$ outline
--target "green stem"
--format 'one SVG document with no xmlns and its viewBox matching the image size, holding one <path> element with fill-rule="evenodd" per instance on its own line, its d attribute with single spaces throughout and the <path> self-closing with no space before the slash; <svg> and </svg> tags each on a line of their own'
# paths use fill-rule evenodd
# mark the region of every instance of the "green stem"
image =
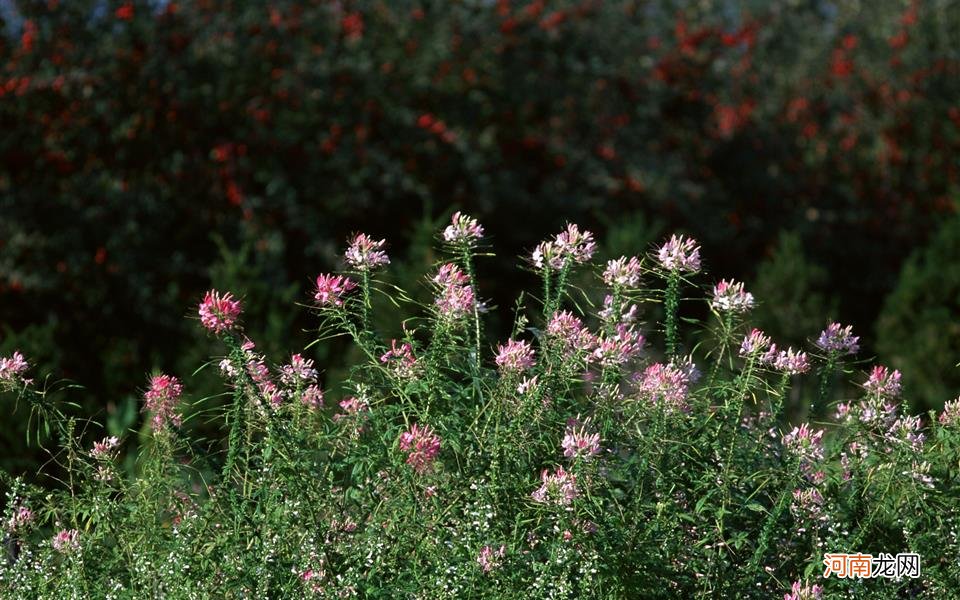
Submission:
<svg viewBox="0 0 960 600">
<path fill-rule="evenodd" d="M 678 271 L 671 271 L 667 280 L 667 286 L 664 297 L 666 347 L 667 357 L 671 359 L 676 357 L 678 352 L 678 328 L 677 324 L 679 304 L 679 291 L 681 278 Z"/>
</svg>

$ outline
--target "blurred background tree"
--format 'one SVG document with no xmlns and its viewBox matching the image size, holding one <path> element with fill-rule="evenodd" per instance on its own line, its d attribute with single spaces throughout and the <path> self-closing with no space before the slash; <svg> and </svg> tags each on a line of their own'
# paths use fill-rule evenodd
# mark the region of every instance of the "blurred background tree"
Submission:
<svg viewBox="0 0 960 600">
<path fill-rule="evenodd" d="M 248 330 L 278 363 L 284 351 L 308 344 L 312 319 L 291 301 L 308 302 L 312 275 L 336 268 L 345 237 L 356 229 L 390 239 L 394 281 L 412 288 L 436 258 L 430 248 L 436 228 L 458 207 L 478 217 L 486 226 L 499 256 L 479 265 L 493 333 L 505 333 L 516 288 L 532 281 L 513 261 L 569 219 L 595 231 L 611 255 L 642 252 L 660 235 L 679 229 L 701 240 L 709 269 L 704 284 L 726 277 L 745 279 L 765 304 L 756 318 L 778 338 L 797 343 L 814 336 L 829 316 L 855 325 L 866 350 L 907 369 L 909 393 L 919 407 L 937 406 L 960 391 L 957 380 L 941 379 L 943 364 L 958 360 L 948 326 L 957 317 L 956 300 L 940 282 L 958 256 L 948 231 L 923 248 L 956 208 L 960 142 L 960 11 L 955 0 L 798 0 L 730 1 L 462 0 L 228 1 L 0 0 L 0 227 L 0 350 L 22 349 L 44 370 L 83 383 L 85 403 L 119 428 L 136 422 L 129 409 L 152 367 L 189 375 L 196 360 L 215 351 L 194 326 L 192 308 L 211 284 L 244 295 Z M 6 458 L 22 447 L 22 425 L 10 421 L 0 436 Z M 202 373 L 188 383 L 198 397 L 217 391 L 212 376 Z M 333 371 L 350 359 L 316 346 L 315 357 Z"/>
</svg>

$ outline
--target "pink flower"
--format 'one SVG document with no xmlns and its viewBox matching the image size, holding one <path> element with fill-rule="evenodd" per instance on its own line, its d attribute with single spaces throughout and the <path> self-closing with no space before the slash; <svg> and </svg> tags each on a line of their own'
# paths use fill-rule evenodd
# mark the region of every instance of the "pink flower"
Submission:
<svg viewBox="0 0 960 600">
<path fill-rule="evenodd" d="M 701 267 L 700 256 L 700 249 L 695 240 L 681 236 L 674 235 L 656 251 L 658 260 L 665 270 L 679 272 L 684 271 L 692 273 L 699 271 Z"/>
<path fill-rule="evenodd" d="M 637 257 L 632 257 L 628 258 L 623 256 L 620 258 L 608 261 L 603 274 L 603 280 L 606 285 L 613 287 L 632 288 L 636 288 L 639 283 L 641 271 L 641 263 Z"/>
<path fill-rule="evenodd" d="M 26 506 L 21 505 L 16 507 L 12 510 L 12 514 L 7 524 L 7 529 L 11 532 L 16 532 L 23 529 L 33 522 L 34 518 L 33 512 Z"/>
<path fill-rule="evenodd" d="M 61 530 L 54 536 L 51 542 L 52 547 L 57 551 L 66 554 L 78 549 L 79 547 L 79 532 L 75 529 L 71 529 L 69 530 Z"/>
<path fill-rule="evenodd" d="M 795 489 L 793 493 L 793 501 L 790 508 L 795 517 L 800 521 L 812 523 L 827 519 L 823 512 L 824 498 L 817 488 L 811 487 L 804 489 Z"/>
<path fill-rule="evenodd" d="M 438 287 L 442 288 L 450 286 L 461 286 L 467 284 L 469 280 L 468 276 L 454 263 L 444 263 L 438 270 L 437 274 L 434 276 L 433 281 Z"/>
<path fill-rule="evenodd" d="M 357 270 L 364 271 L 372 270 L 390 263 L 389 257 L 382 249 L 385 244 L 384 238 L 378 241 L 374 240 L 365 234 L 359 233 L 354 236 L 350 241 L 344 256 L 345 261 Z"/>
<path fill-rule="evenodd" d="M 119 443 L 119 439 L 115 435 L 94 443 L 94 447 L 89 454 L 96 459 L 100 460 L 111 459 L 112 451 L 118 447 Z"/>
<path fill-rule="evenodd" d="M 444 240 L 449 243 L 460 244 L 464 244 L 469 246 L 473 246 L 484 236 L 484 230 L 477 220 L 461 213 L 459 211 L 452 214 L 451 224 L 444 230 L 443 235 Z"/>
<path fill-rule="evenodd" d="M 942 411 L 938 419 L 940 423 L 946 426 L 960 426 L 960 397 L 954 400 L 946 402 Z"/>
<path fill-rule="evenodd" d="M 615 368 L 625 364 L 635 357 L 642 351 L 644 342 L 643 336 L 635 332 L 633 328 L 621 323 L 617 328 L 616 333 L 610 337 L 606 335 L 598 338 L 597 344 L 590 357 L 591 362 L 596 362 L 603 368 Z"/>
<path fill-rule="evenodd" d="M 621 306 L 618 311 L 614 304 L 614 297 L 611 295 L 606 295 L 604 301 L 604 307 L 597 315 L 606 323 L 610 323 L 628 325 L 632 324 L 637 318 L 638 307 L 635 303 L 628 307 Z"/>
<path fill-rule="evenodd" d="M 531 259 L 535 267 L 540 270 L 547 268 L 555 270 L 559 270 L 572 263 L 581 264 L 588 262 L 596 250 L 596 244 L 593 239 L 593 234 L 588 231 L 581 232 L 576 224 L 568 224 L 567 229 L 557 235 L 553 241 L 545 241 L 538 245 L 532 254 Z"/>
<path fill-rule="evenodd" d="M 199 315 L 203 326 L 215 333 L 219 333 L 232 329 L 241 311 L 241 303 L 233 298 L 229 292 L 222 296 L 215 290 L 211 290 L 206 293 L 203 301 L 199 307 Z"/>
<path fill-rule="evenodd" d="M 412 347 L 409 343 L 404 343 L 398 347 L 397 340 L 391 340 L 391 349 L 381 356 L 381 362 L 388 366 L 399 376 L 405 378 L 411 377 L 415 374 L 417 366 L 417 361 L 413 354 Z"/>
<path fill-rule="evenodd" d="M 901 394 L 901 373 L 897 370 L 890 372 L 885 366 L 874 366 L 868 379 L 863 386 L 866 391 L 879 397 L 895 398 Z"/>
<path fill-rule="evenodd" d="M 324 394 L 321 388 L 316 385 L 309 385 L 303 392 L 301 396 L 301 402 L 309 408 L 315 410 L 321 408 L 324 403 Z"/>
<path fill-rule="evenodd" d="M 847 354 L 856 354 L 859 350 L 859 337 L 853 335 L 852 326 L 842 327 L 839 323 L 833 322 L 826 329 L 822 331 L 819 337 L 815 343 L 816 346 L 832 354 L 840 355 Z"/>
<path fill-rule="evenodd" d="M 598 433 L 588 434 L 583 426 L 578 427 L 575 419 L 572 424 L 568 424 L 565 435 L 561 444 L 564 451 L 564 456 L 568 458 L 581 458 L 588 459 L 600 453 L 600 437 Z"/>
<path fill-rule="evenodd" d="M 402 433 L 399 440 L 400 449 L 408 454 L 406 462 L 418 473 L 426 472 L 439 452 L 441 441 L 428 425 L 421 427 L 415 423 L 409 431 Z"/>
<path fill-rule="evenodd" d="M 812 430 L 806 422 L 795 428 L 788 434 L 783 436 L 782 441 L 785 448 L 801 460 L 801 464 L 807 466 L 823 459 L 823 444 L 822 439 L 824 432 L 823 430 Z"/>
<path fill-rule="evenodd" d="M 656 363 L 646 368 L 638 382 L 638 392 L 641 397 L 656 405 L 661 406 L 670 411 L 676 411 L 685 412 L 689 410 L 687 399 L 689 392 L 689 378 L 688 373 L 673 364 Z"/>
<path fill-rule="evenodd" d="M 339 307 L 343 305 L 343 298 L 347 293 L 355 288 L 356 284 L 348 278 L 341 275 L 322 274 L 317 277 L 316 284 L 315 300 L 322 306 L 332 306 Z"/>
<path fill-rule="evenodd" d="M 793 583 L 790 593 L 784 595 L 784 600 L 822 600 L 823 596 L 823 588 L 818 585 L 811 586 L 803 584 L 799 581 Z"/>
<path fill-rule="evenodd" d="M 29 367 L 22 354 L 15 350 L 10 358 L 0 358 L 0 383 L 5 382 L 11 384 L 15 384 L 18 380 L 22 379 L 22 375 Z"/>
<path fill-rule="evenodd" d="M 579 495 L 576 486 L 576 479 L 573 473 L 568 473 L 561 467 L 557 467 L 552 475 L 546 468 L 541 472 L 542 485 L 532 493 L 533 500 L 539 503 L 562 505 L 569 505 Z"/>
<path fill-rule="evenodd" d="M 718 312 L 723 313 L 743 313 L 747 312 L 754 307 L 755 303 L 753 295 L 745 291 L 743 283 L 732 281 L 722 280 L 713 288 L 713 298 L 710 305 Z"/>
<path fill-rule="evenodd" d="M 280 379 L 281 383 L 289 387 L 294 387 L 315 382 L 318 375 L 317 371 L 314 367 L 314 361 L 310 359 L 306 359 L 299 354 L 293 354 L 289 364 L 285 365 L 280 368 Z"/>
<path fill-rule="evenodd" d="M 770 338 L 764 334 L 761 330 L 754 328 L 749 335 L 746 336 L 741 345 L 740 352 L 740 356 L 746 357 L 755 355 L 767 349 L 771 342 Z"/>
<path fill-rule="evenodd" d="M 488 573 L 492 570 L 497 568 L 501 565 L 501 560 L 505 554 L 505 545 L 501 545 L 499 549 L 495 550 L 490 546 L 486 545 L 481 550 L 476 559 L 484 573 Z"/>
<path fill-rule="evenodd" d="M 919 416 L 903 416 L 896 420 L 890 428 L 885 438 L 890 442 L 908 444 L 912 450 L 917 451 L 921 449 L 926 437 L 922 431 L 922 423 Z"/>
<path fill-rule="evenodd" d="M 176 377 L 163 374 L 152 376 L 150 386 L 144 397 L 145 403 L 144 409 L 153 413 L 153 428 L 158 431 L 164 429 L 170 424 L 177 426 L 181 425 L 181 418 L 176 410 L 182 394 L 182 386 Z"/>
<path fill-rule="evenodd" d="M 502 373 L 519 373 L 534 366 L 535 362 L 533 350 L 528 341 L 517 341 L 510 339 L 506 345 L 498 345 L 498 352 L 495 361 Z"/>
<path fill-rule="evenodd" d="M 567 355 L 583 352 L 589 352 L 596 343 L 596 339 L 578 317 L 567 311 L 559 311 L 554 314 L 547 325 L 547 335 L 552 339 L 557 340 Z"/>
<path fill-rule="evenodd" d="M 443 319 L 450 321 L 456 321 L 464 318 L 472 314 L 476 300 L 472 286 L 466 284 L 470 280 L 457 265 L 450 263 L 442 265 L 433 279 L 433 283 L 438 287 L 438 293 L 435 302 L 439 316 Z"/>
<path fill-rule="evenodd" d="M 795 375 L 805 373 L 809 371 L 810 365 L 806 352 L 798 352 L 789 347 L 786 351 L 781 351 L 774 356 L 769 362 L 778 370 L 791 375 Z M 771 347 L 775 350 L 775 345 Z"/>
</svg>

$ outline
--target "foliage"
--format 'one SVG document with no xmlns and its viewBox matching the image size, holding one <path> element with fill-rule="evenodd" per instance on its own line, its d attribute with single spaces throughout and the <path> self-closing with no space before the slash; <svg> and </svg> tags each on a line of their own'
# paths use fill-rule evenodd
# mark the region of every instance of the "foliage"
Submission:
<svg viewBox="0 0 960 600">
<path fill-rule="evenodd" d="M 340 382 L 319 387 L 315 364 L 298 353 L 272 367 L 242 326 L 242 305 L 230 294 L 208 293 L 199 307 L 200 324 L 219 342 L 222 354 L 206 367 L 221 371 L 227 403 L 215 411 L 205 399 L 188 402 L 190 381 L 155 372 L 143 397 L 148 422 L 132 476 L 118 468 L 118 455 L 130 440 L 105 438 L 91 447 L 81 424 L 61 402 L 65 392 L 39 382 L 19 353 L 0 361 L 0 385 L 54 435 L 51 451 L 63 474 L 42 488 L 11 478 L 4 518 L 10 554 L 0 569 L 0 593 L 10 598 L 275 597 L 468 598 L 775 597 L 806 586 L 807 599 L 825 592 L 853 598 L 944 597 L 959 584 L 957 521 L 960 401 L 950 404 L 938 419 L 908 416 L 900 407 L 900 374 L 877 366 L 862 383 L 859 400 L 833 399 L 831 379 L 848 371 L 858 340 L 849 328 L 828 325 L 807 352 L 775 347 L 769 337 L 748 325 L 755 298 L 736 282 L 720 281 L 706 299 L 686 294 L 701 281 L 700 249 L 692 239 L 675 236 L 648 256 L 622 257 L 595 268 L 593 234 L 571 225 L 523 258 L 542 286 L 521 296 L 511 332 L 490 355 L 476 263 L 487 255 L 487 235 L 477 222 L 457 212 L 444 232 L 436 266 L 422 282 L 429 298 L 424 303 L 383 279 L 390 262 L 384 241 L 361 234 L 351 237 L 343 273 L 318 276 L 310 310 L 319 321 L 313 345 L 346 336 L 363 357 Z M 919 552 L 921 578 L 857 580 L 820 579 L 824 551 Z M 818 369 L 820 411 L 837 412 L 828 422 L 791 424 L 781 419 L 788 391 L 813 365 Z M 383 338 L 373 317 L 382 304 L 398 304 L 406 316 L 398 339 Z M 214 419 L 225 431 L 218 442 L 191 436 L 192 421 Z M 688 336 L 690 305 L 705 303 L 710 317 Z M 572 286 L 576 273 L 597 274 L 589 289 Z M 684 340 L 713 337 L 709 356 Z M 642 322 L 657 304 L 664 308 L 663 321 Z"/>
</svg>

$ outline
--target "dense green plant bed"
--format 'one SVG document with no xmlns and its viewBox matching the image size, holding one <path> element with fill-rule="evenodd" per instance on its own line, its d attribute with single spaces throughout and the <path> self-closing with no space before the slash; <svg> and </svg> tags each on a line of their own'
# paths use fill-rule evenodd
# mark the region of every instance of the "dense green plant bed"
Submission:
<svg viewBox="0 0 960 600">
<path fill-rule="evenodd" d="M 94 443 L 96 424 L 70 416 L 69 391 L 39 379 L 19 353 L 0 361 L 0 381 L 16 418 L 31 420 L 34 442 L 50 447 L 49 483 L 43 488 L 9 476 L 4 522 L 7 554 L 0 567 L 0 593 L 9 598 L 264 598 L 269 597 L 528 598 L 947 598 L 960 583 L 956 476 L 960 447 L 960 400 L 937 415 L 910 416 L 901 409 L 900 373 L 878 366 L 860 376 L 854 366 L 859 341 L 850 328 L 831 323 L 803 349 L 781 348 L 749 322 L 755 300 L 738 282 L 719 281 L 702 300 L 699 249 L 693 240 L 675 236 L 649 254 L 592 266 L 594 236 L 573 225 L 536 247 L 523 263 L 541 278 L 542 289 L 519 296 L 511 338 L 495 344 L 484 338 L 484 304 L 477 285 L 474 261 L 486 255 L 483 227 L 458 212 L 439 238 L 446 257 L 427 282 L 436 300 L 423 307 L 377 277 L 389 264 L 384 243 L 359 233 L 351 238 L 340 274 L 320 274 L 310 306 L 319 320 L 315 343 L 346 335 L 366 358 L 342 381 L 324 381 L 306 351 L 273 365 L 244 334 L 240 299 L 211 290 L 199 305 L 199 323 L 222 342 L 223 354 L 202 367 L 223 373 L 224 397 L 191 399 L 189 379 L 155 372 L 142 399 L 149 426 L 139 440 L 108 437 Z M 919 554 L 919 571 L 854 578 L 824 577 L 825 553 L 868 553 L 879 563 L 887 555 Z M 816 392 L 800 414 L 834 414 L 829 422 L 787 422 L 783 415 L 791 390 L 806 379 Z M 370 315 L 383 300 L 408 310 L 401 339 L 382 339 Z M 691 337 L 686 313 L 692 302 L 706 302 L 712 316 Z M 222 422 L 222 440 L 191 437 L 194 422 Z M 836 381 L 855 379 L 860 397 L 840 397 Z M 594 268 L 598 276 L 591 289 L 572 286 L 579 277 Z"/>
</svg>

